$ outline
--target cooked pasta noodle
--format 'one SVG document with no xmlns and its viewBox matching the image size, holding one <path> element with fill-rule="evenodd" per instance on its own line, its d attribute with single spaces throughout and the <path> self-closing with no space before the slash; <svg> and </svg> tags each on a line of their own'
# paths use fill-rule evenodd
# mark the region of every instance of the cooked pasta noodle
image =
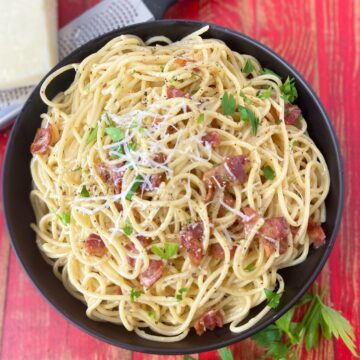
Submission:
<svg viewBox="0 0 360 360">
<path fill-rule="evenodd" d="M 88 318 L 119 324 L 145 338 L 157 341 L 180 341 L 202 315 L 215 308 L 223 323 L 229 323 L 231 331 L 240 332 L 250 327 L 271 309 L 266 304 L 265 288 L 282 294 L 285 286 L 278 269 L 295 265 L 306 259 L 312 240 L 308 230 L 309 219 L 317 223 L 324 222 L 326 217 L 324 201 L 329 189 L 329 174 L 324 158 L 307 133 L 307 122 L 297 115 L 296 122 L 286 120 L 287 112 L 300 109 L 286 103 L 284 82 L 275 74 L 264 70 L 254 57 L 232 51 L 222 41 L 200 37 L 208 28 L 204 28 L 175 43 L 161 35 L 144 42 L 136 36 L 124 35 L 115 38 L 79 64 L 68 65 L 51 74 L 42 85 L 41 96 L 49 110 L 42 117 L 42 131 L 34 143 L 31 171 L 34 185 L 30 197 L 35 211 L 37 243 L 44 257 L 69 292 L 86 305 Z M 76 70 L 75 79 L 69 88 L 51 100 L 46 97 L 46 88 L 54 78 L 69 70 Z M 203 179 L 215 168 L 227 171 L 229 179 L 211 176 L 208 182 Z M 264 302 L 264 308 L 257 316 L 244 323 L 250 309 Z M 239 161 L 235 167 L 225 160 L 232 156 Z M 234 170 L 246 177 L 241 182 Z M 191 253 L 200 240 L 201 247 Z"/>
</svg>

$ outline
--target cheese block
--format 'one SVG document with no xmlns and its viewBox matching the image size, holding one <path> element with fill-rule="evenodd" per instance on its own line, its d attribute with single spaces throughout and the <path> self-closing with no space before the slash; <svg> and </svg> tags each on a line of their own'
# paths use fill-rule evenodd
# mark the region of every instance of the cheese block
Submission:
<svg viewBox="0 0 360 360">
<path fill-rule="evenodd" d="M 0 90 L 36 84 L 57 62 L 58 58 L 57 43 L 57 0 L 0 0 Z"/>
</svg>

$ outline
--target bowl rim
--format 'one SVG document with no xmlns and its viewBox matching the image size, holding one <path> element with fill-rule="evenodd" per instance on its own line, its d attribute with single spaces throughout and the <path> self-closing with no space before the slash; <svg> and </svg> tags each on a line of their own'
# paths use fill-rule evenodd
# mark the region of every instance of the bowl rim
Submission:
<svg viewBox="0 0 360 360">
<path fill-rule="evenodd" d="M 284 314 L 297 303 L 316 279 L 328 259 L 336 240 L 342 216 L 344 205 L 345 184 L 344 179 L 344 164 L 338 140 L 333 126 L 318 96 L 308 83 L 298 71 L 278 54 L 262 43 L 240 32 L 209 22 L 175 19 L 164 19 L 134 24 L 108 32 L 87 42 L 65 57 L 47 73 L 34 89 L 24 105 L 13 127 L 8 141 L 4 158 L 2 185 L 2 194 L 5 224 L 11 245 L 22 268 L 33 285 L 38 290 L 42 296 L 60 315 L 79 329 L 92 336 L 109 344 L 133 351 L 153 354 L 170 355 L 183 355 L 215 350 L 232 344 L 249 337 L 268 326 Z M 267 56 L 271 57 L 285 69 L 297 77 L 296 81 L 301 83 L 307 95 L 316 105 L 328 128 L 330 138 L 335 149 L 336 157 L 335 162 L 339 180 L 339 205 L 336 211 L 335 220 L 332 234 L 326 245 L 324 254 L 305 284 L 289 302 L 276 312 L 274 316 L 261 323 L 256 323 L 247 330 L 237 334 L 233 337 L 204 345 L 200 345 L 185 349 L 180 352 L 176 349 L 162 349 L 161 342 L 151 341 L 154 345 L 150 347 L 145 347 L 117 340 L 109 337 L 79 321 L 70 317 L 63 308 L 56 305 L 46 293 L 32 273 L 31 269 L 27 266 L 18 252 L 18 243 L 15 239 L 10 222 L 10 216 L 8 211 L 10 200 L 5 190 L 9 187 L 10 180 L 6 175 L 10 166 L 10 154 L 19 129 L 23 125 L 21 119 L 25 114 L 27 108 L 33 97 L 38 96 L 41 85 L 50 74 L 67 63 L 69 59 L 98 41 L 107 38 L 111 39 L 122 34 L 129 33 L 134 29 L 151 26 L 159 23 L 170 26 L 185 25 L 195 28 L 200 28 L 207 25 L 211 28 L 225 34 L 229 34 L 249 43 L 265 52 Z"/>
</svg>

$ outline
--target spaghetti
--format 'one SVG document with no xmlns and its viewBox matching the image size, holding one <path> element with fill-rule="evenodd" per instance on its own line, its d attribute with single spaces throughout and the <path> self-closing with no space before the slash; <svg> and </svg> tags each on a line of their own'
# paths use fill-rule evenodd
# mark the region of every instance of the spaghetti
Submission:
<svg viewBox="0 0 360 360">
<path fill-rule="evenodd" d="M 329 189 L 329 174 L 324 158 L 307 133 L 307 124 L 295 102 L 297 94 L 293 81 L 288 78 L 283 83 L 279 76 L 261 66 L 255 58 L 232 51 L 222 41 L 200 37 L 208 28 L 204 28 L 175 43 L 164 37 L 156 37 L 144 42 L 136 36 L 125 35 L 115 38 L 79 64 L 68 65 L 54 72 L 43 83 L 40 96 L 48 107 L 31 149 L 33 155 L 31 169 L 34 185 L 30 195 L 36 218 L 32 227 L 37 235 L 37 243 L 45 259 L 70 293 L 87 305 L 86 315 L 91 319 L 119 324 L 145 338 L 157 341 L 178 341 L 184 339 L 193 325 L 199 334 L 229 322 L 231 331 L 240 332 L 250 327 L 270 310 L 269 303 L 251 321 L 243 322 L 251 308 L 264 302 L 269 291 L 284 292 L 284 282 L 277 270 L 300 263 L 306 259 L 311 243 L 320 246 L 325 237 L 320 224 L 326 217 L 324 201 Z M 53 79 L 69 69 L 75 69 L 75 79 L 69 88 L 50 101 L 45 94 L 46 88 Z"/>
</svg>

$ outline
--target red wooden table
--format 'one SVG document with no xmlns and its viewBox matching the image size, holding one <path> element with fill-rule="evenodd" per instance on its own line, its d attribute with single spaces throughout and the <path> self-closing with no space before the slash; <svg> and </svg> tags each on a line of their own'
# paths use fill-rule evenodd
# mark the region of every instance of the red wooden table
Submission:
<svg viewBox="0 0 360 360">
<path fill-rule="evenodd" d="M 199 19 L 224 25 L 249 35 L 269 46 L 295 66 L 309 82 L 319 95 L 335 126 L 342 149 L 345 162 L 347 186 L 345 212 L 339 236 L 331 257 L 321 274 L 319 281 L 330 290 L 329 299 L 354 325 L 357 338 L 360 338 L 360 310 L 358 298 L 360 294 L 359 278 L 360 274 L 359 260 L 360 252 L 360 195 L 358 175 L 360 168 L 360 122 L 357 116 L 360 109 L 360 0 L 354 0 L 210 0 L 181 0 L 167 12 L 166 17 Z M 165 357 L 133 353 L 106 344 L 89 336 L 70 324 L 52 309 L 32 286 L 20 267 L 10 247 L 0 210 L 0 359 L 8 360 L 13 359 L 122 359 L 126 360 L 183 359 L 176 356 Z M 335 359 L 351 359 L 351 355 L 342 343 L 322 341 L 317 349 L 303 358 L 328 360 Z M 95 4 L 99 0 L 59 0 L 59 22 L 61 26 L 80 14 L 87 8 Z M 236 359 L 256 359 L 261 352 L 250 339 L 232 346 Z M 9 130 L 0 134 L 0 165 L 2 165 Z M 193 356 L 200 359 L 218 359 L 216 352 L 212 352 Z"/>
</svg>

